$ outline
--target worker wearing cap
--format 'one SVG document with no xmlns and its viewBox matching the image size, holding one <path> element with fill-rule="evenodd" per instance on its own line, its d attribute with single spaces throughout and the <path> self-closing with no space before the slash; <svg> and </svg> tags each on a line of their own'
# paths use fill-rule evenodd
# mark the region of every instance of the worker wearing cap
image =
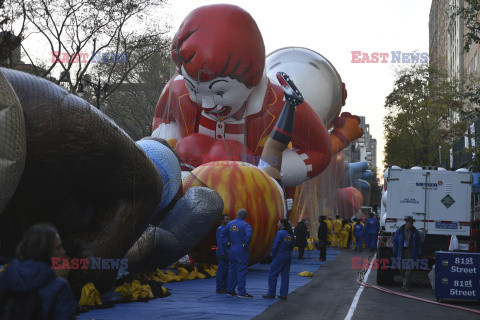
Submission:
<svg viewBox="0 0 480 320">
<path fill-rule="evenodd" d="M 362 243 L 364 235 L 364 228 L 362 224 L 360 223 L 360 219 L 355 219 L 356 222 L 353 228 L 353 237 L 355 240 L 355 251 L 357 250 L 361 252 L 362 250 Z"/>
<path fill-rule="evenodd" d="M 225 237 L 224 235 L 226 231 L 226 225 L 230 222 L 230 218 L 229 214 L 222 214 L 222 221 L 216 232 L 217 246 L 216 252 L 218 263 L 218 267 L 216 275 L 216 293 L 226 293 L 227 286 L 228 280 L 229 256 L 229 249 L 226 245 Z"/>
<path fill-rule="evenodd" d="M 364 233 L 365 242 L 366 246 L 371 250 L 369 251 L 373 251 L 376 249 L 377 245 L 377 238 L 380 227 L 377 219 L 375 219 L 373 213 L 370 213 L 369 218 L 366 222 Z"/>
<path fill-rule="evenodd" d="M 395 233 L 393 244 L 393 252 L 395 256 L 399 259 L 417 259 L 421 254 L 421 241 L 420 236 L 417 230 L 413 225 L 414 221 L 413 217 L 407 216 L 405 219 L 405 224 L 400 227 Z M 403 281 L 402 289 L 407 292 L 410 291 L 411 277 L 412 271 L 412 266 L 410 263 L 402 264 L 401 275 L 402 275 Z M 405 265 L 405 268 L 402 267 Z"/>
<path fill-rule="evenodd" d="M 249 261 L 249 247 L 253 232 L 251 227 L 245 220 L 247 216 L 247 211 L 244 209 L 240 209 L 237 214 L 237 218 L 226 225 L 226 235 L 227 243 L 230 247 L 230 255 L 228 280 L 227 295 L 232 296 L 237 295 L 235 292 L 235 288 L 238 283 L 238 297 L 245 298 L 252 298 L 252 296 L 245 291 L 247 270 Z"/>
</svg>

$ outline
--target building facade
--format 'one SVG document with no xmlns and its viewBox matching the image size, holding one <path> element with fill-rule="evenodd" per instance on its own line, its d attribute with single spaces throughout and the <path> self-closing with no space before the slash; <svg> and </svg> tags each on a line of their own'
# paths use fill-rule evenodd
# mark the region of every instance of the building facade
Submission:
<svg viewBox="0 0 480 320">
<path fill-rule="evenodd" d="M 447 61 L 448 53 L 447 46 L 448 48 L 447 39 L 447 6 L 448 0 L 432 0 L 432 2 L 429 17 L 429 60 L 431 64 L 439 68 L 446 69 L 448 64 Z"/>
<path fill-rule="evenodd" d="M 463 19 L 459 16 L 454 14 L 456 9 L 464 7 L 465 4 L 463 0 L 432 0 L 429 19 L 429 49 L 430 63 L 434 66 L 446 69 L 451 79 L 455 79 L 467 85 L 471 85 L 478 82 L 480 78 L 480 44 L 476 43 L 472 44 L 468 52 L 464 52 L 464 37 L 467 30 Z M 479 132 L 479 125 L 476 121 L 471 123 L 464 135 L 457 141 L 449 151 L 449 157 L 448 161 L 443 163 L 449 168 L 454 169 L 468 166 L 472 158 L 465 150 L 475 146 L 475 132 Z M 458 89 L 463 90 L 463 85 Z"/>
<path fill-rule="evenodd" d="M 364 116 L 360 116 L 360 126 L 363 130 L 363 135 L 343 151 L 345 160 L 351 163 L 356 162 L 363 161 L 367 161 L 370 169 L 372 169 L 372 172 L 376 172 L 377 148 L 377 141 L 371 136 L 369 128 L 369 124 L 366 124 L 366 120 Z"/>
</svg>

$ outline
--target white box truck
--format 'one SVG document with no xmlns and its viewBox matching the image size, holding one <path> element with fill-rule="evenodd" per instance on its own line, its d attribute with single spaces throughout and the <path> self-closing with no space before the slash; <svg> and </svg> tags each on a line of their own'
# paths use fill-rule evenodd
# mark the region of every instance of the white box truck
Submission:
<svg viewBox="0 0 480 320">
<path fill-rule="evenodd" d="M 380 230 L 377 245 L 379 259 L 388 259 L 390 268 L 384 269 L 379 268 L 377 274 L 377 284 L 392 284 L 396 270 L 391 267 L 391 258 L 393 254 L 393 237 L 397 229 L 403 225 L 406 216 L 411 216 L 415 219 L 414 226 L 419 231 L 422 241 L 422 258 L 428 259 L 429 269 L 434 263 L 435 251 L 447 251 L 451 235 L 456 235 L 459 241 L 461 250 L 469 250 L 471 217 L 472 175 L 467 169 L 460 169 L 456 171 L 448 171 L 442 168 L 432 167 L 416 167 L 409 169 L 403 169 L 392 165 L 384 172 L 384 186 L 382 194 L 380 221 Z"/>
</svg>

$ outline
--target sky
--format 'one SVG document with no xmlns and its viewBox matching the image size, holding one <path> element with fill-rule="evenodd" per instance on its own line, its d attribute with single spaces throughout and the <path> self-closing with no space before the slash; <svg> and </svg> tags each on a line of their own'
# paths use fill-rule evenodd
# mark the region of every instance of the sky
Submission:
<svg viewBox="0 0 480 320">
<path fill-rule="evenodd" d="M 148 23 L 169 23 L 171 27 L 170 36 L 173 37 L 184 18 L 194 9 L 204 5 L 218 3 L 229 3 L 237 5 L 249 12 L 257 23 L 264 39 L 267 54 L 281 48 L 293 46 L 309 48 L 321 54 L 331 62 L 339 73 L 348 90 L 348 98 L 342 111 L 365 117 L 371 134 L 377 141 L 377 167 L 383 176 L 384 145 L 383 118 L 386 114 L 384 104 L 386 96 L 392 91 L 394 83 L 394 70 L 409 64 L 403 63 L 392 63 L 392 51 L 406 53 L 428 53 L 428 23 L 431 0 L 297 0 L 293 1 L 279 0 L 226 0 L 222 1 L 208 0 L 167 0 L 167 5 Z M 359 51 L 371 58 L 373 53 L 388 53 L 389 57 L 385 59 L 386 63 L 352 63 L 353 56 L 352 51 Z M 37 50 L 37 56 L 50 62 L 51 51 L 46 46 L 44 50 Z M 38 37 L 32 36 L 26 42 L 27 46 L 38 47 Z"/>
<path fill-rule="evenodd" d="M 348 95 L 346 103 L 342 110 L 361 116 L 365 116 L 366 123 L 370 125 L 370 133 L 377 141 L 377 167 L 383 171 L 384 149 L 383 117 L 386 113 L 384 107 L 385 98 L 393 89 L 395 68 L 409 65 L 404 63 L 392 63 L 392 51 L 428 53 L 428 25 L 429 13 L 432 0 L 329 0 L 297 0 L 293 1 L 271 0 L 210 1 L 205 0 L 171 0 L 165 9 L 170 18 L 173 35 L 189 12 L 200 6 L 216 3 L 229 3 L 237 5 L 249 12 L 257 23 L 264 39 L 267 54 L 280 48 L 292 46 L 305 47 L 320 53 L 333 64 L 346 84 Z M 390 53 L 386 63 L 352 63 L 352 51 L 360 51 L 368 54 L 371 59 L 371 53 Z"/>
</svg>

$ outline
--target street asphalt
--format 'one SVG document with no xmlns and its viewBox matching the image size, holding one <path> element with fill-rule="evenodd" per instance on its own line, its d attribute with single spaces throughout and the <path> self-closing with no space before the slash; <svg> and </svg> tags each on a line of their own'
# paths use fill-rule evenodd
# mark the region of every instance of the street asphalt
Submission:
<svg viewBox="0 0 480 320">
<path fill-rule="evenodd" d="M 402 319 L 412 320 L 417 319 L 460 319 L 464 320 L 475 319 L 480 319 L 480 314 L 432 304 L 390 294 L 371 288 L 365 287 L 361 293 L 357 294 L 360 286 L 356 281 L 360 270 L 352 269 L 352 258 L 359 257 L 366 259 L 373 255 L 365 249 L 360 253 L 350 249 L 342 249 L 341 253 L 333 260 L 322 265 L 315 273 L 312 281 L 290 293 L 287 300 L 281 300 L 272 305 L 259 315 L 252 319 L 258 320 L 269 319 L 279 320 L 306 319 L 389 319 L 393 320 Z M 410 295 L 432 301 L 436 301 L 426 272 L 414 271 Z M 453 305 L 473 309 L 480 311 L 480 301 L 443 301 Z M 405 294 L 401 289 L 401 281 L 400 276 L 395 276 L 396 284 L 385 288 Z M 366 283 L 376 285 L 376 270 L 371 269 Z"/>
</svg>

